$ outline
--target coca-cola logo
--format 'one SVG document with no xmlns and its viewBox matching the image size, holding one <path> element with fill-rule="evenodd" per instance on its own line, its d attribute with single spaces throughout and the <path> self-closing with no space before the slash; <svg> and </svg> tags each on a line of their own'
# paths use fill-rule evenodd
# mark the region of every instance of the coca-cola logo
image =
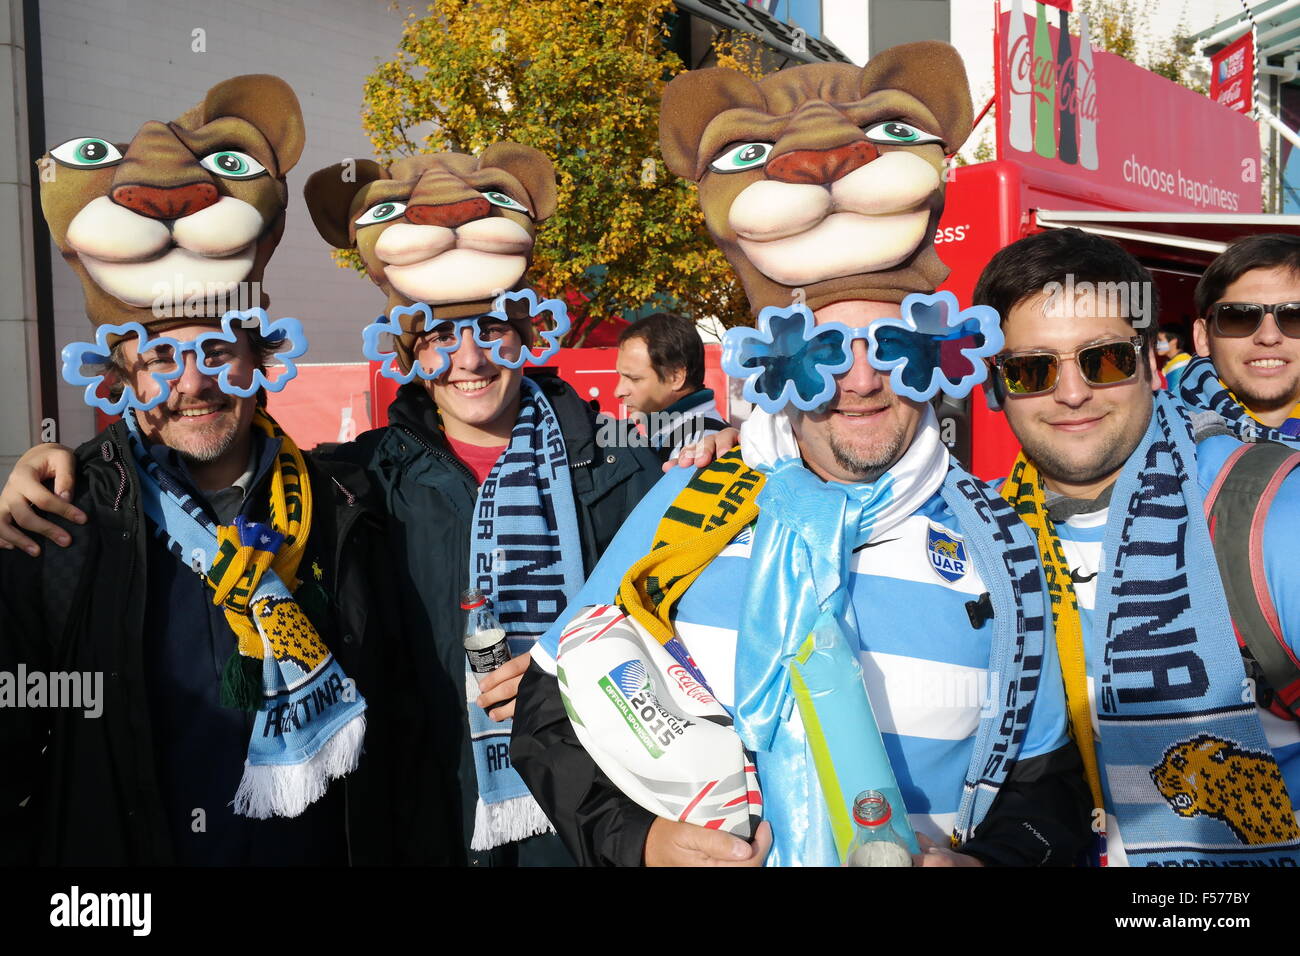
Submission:
<svg viewBox="0 0 1300 956">
<path fill-rule="evenodd" d="M 1095 69 L 1074 52 L 1064 63 L 1058 64 L 1054 58 L 1032 56 L 1029 35 L 1016 37 L 1009 51 L 1007 60 L 1010 89 L 1013 94 L 1029 94 L 1040 100 L 1046 99 L 1046 89 L 1053 88 L 1055 95 L 1054 108 L 1059 114 L 1064 104 L 1069 103 L 1082 119 L 1096 121 L 1098 113 Z M 1074 37 L 1070 48 L 1074 50 Z"/>
<path fill-rule="evenodd" d="M 1243 88 L 1244 83 L 1242 79 L 1238 79 L 1228 86 L 1220 90 L 1215 98 L 1217 103 L 1231 105 L 1243 97 Z"/>
<path fill-rule="evenodd" d="M 699 682 L 695 680 L 683 666 L 675 664 L 669 667 L 668 673 L 687 696 L 704 704 L 717 704 L 717 702 Z"/>
</svg>

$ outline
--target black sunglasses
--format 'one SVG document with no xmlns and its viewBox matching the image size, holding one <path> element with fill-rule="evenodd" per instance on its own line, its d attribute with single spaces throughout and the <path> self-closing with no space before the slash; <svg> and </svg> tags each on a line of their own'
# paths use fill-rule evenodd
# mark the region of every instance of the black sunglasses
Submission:
<svg viewBox="0 0 1300 956">
<path fill-rule="evenodd" d="M 1265 304 L 1242 302 L 1218 302 L 1210 308 L 1207 319 L 1211 321 L 1214 334 L 1224 337 L 1239 338 L 1253 336 L 1261 324 L 1266 314 L 1273 314 L 1277 325 L 1282 334 L 1291 338 L 1300 338 L 1300 302 Z"/>
<path fill-rule="evenodd" d="M 1062 360 L 1074 358 L 1086 382 L 1093 387 L 1123 384 L 1135 379 L 1140 364 L 1141 336 L 1136 336 L 1130 339 L 1102 343 L 1085 347 L 1069 353 L 1049 351 L 1023 352 L 999 356 L 993 361 L 1009 395 L 1023 397 L 1049 393 L 1055 390 L 1059 381 Z"/>
</svg>

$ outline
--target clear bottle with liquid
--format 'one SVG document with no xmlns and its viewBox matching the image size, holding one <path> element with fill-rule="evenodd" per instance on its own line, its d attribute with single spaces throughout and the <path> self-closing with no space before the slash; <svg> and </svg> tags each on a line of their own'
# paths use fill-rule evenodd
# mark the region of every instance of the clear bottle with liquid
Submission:
<svg viewBox="0 0 1300 956">
<path fill-rule="evenodd" d="M 880 791 L 868 790 L 859 794 L 854 802 L 853 816 L 856 827 L 856 833 L 845 859 L 845 867 L 909 867 L 913 864 L 911 854 L 905 842 L 892 825 L 892 810 L 886 797 Z"/>
<path fill-rule="evenodd" d="M 478 681 L 510 660 L 511 654 L 504 629 L 488 606 L 486 598 L 480 589 L 471 588 L 464 591 L 461 597 L 461 608 L 467 612 L 463 642 L 470 668 Z"/>
</svg>

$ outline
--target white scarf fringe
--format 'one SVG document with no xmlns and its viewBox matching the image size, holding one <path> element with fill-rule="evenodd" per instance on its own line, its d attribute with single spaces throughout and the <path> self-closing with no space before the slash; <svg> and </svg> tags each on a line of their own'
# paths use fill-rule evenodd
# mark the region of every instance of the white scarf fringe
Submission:
<svg viewBox="0 0 1300 956">
<path fill-rule="evenodd" d="M 476 805 L 474 830 L 471 845 L 471 850 L 482 851 L 544 833 L 555 833 L 554 828 L 532 795 L 509 799 L 489 805 L 479 798 Z"/>
<path fill-rule="evenodd" d="M 244 772 L 233 802 L 234 812 L 239 815 L 257 819 L 267 819 L 273 816 L 295 817 L 301 814 L 309 805 L 323 796 L 331 780 L 345 775 L 356 769 L 360 757 L 366 726 L 365 715 L 358 715 L 333 735 L 318 752 L 305 762 L 281 765 L 250 765 L 246 759 Z"/>
</svg>

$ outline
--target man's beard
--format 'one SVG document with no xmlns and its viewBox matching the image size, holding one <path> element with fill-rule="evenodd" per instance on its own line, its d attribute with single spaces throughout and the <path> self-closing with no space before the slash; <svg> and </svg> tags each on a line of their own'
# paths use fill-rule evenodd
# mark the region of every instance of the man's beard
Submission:
<svg viewBox="0 0 1300 956">
<path fill-rule="evenodd" d="M 182 449 L 176 449 L 182 459 L 187 463 L 204 464 L 218 459 L 227 453 L 234 443 L 237 436 L 237 428 L 231 427 L 223 434 L 215 437 L 209 441 L 200 442 L 198 448 Z"/>
<path fill-rule="evenodd" d="M 892 437 L 887 447 L 877 450 L 865 450 L 861 451 L 841 443 L 833 430 L 829 435 L 829 446 L 836 463 L 848 473 L 860 476 L 858 480 L 865 482 L 873 481 L 895 464 L 903 453 L 904 433 L 900 428 Z"/>
<path fill-rule="evenodd" d="M 1242 387 L 1232 388 L 1232 393 L 1245 408 L 1258 413 L 1270 413 L 1284 408 L 1289 412 L 1300 400 L 1300 379 L 1296 380 L 1288 390 L 1285 386 L 1276 389 L 1276 395 L 1262 395 L 1252 392 L 1246 384 L 1242 382 Z"/>
<path fill-rule="evenodd" d="M 175 424 L 176 430 L 170 434 L 164 429 L 162 436 L 187 464 L 205 464 L 217 460 L 227 453 L 236 441 L 240 429 L 234 415 L 233 404 L 227 401 L 222 406 L 218 421 L 204 427 L 202 433 L 191 433 L 179 420 Z"/>
</svg>

